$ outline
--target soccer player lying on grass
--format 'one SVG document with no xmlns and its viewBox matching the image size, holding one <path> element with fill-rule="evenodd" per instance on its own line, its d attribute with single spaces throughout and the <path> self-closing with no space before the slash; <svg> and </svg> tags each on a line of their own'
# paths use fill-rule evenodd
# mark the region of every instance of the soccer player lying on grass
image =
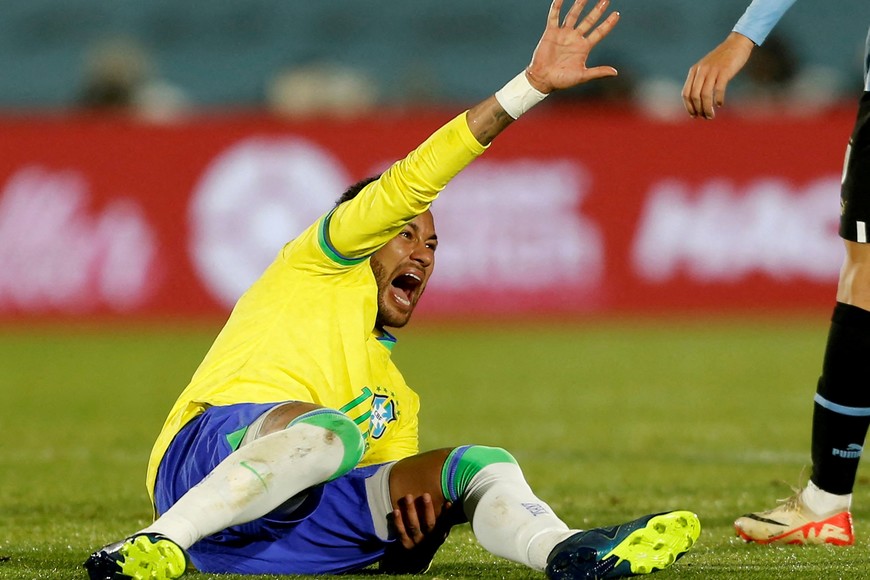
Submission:
<svg viewBox="0 0 870 580">
<path fill-rule="evenodd" d="M 423 573 L 453 524 L 468 520 L 480 544 L 492 553 L 559 578 L 611 578 L 652 572 L 669 566 L 694 544 L 701 530 L 696 516 L 686 510 L 648 515 L 619 526 L 581 531 L 568 528 L 531 490 L 513 457 L 504 449 L 470 445 L 418 453 L 418 400 L 389 358 L 396 339 L 386 330 L 406 325 L 433 271 L 437 241 L 430 205 L 452 177 L 481 154 L 498 134 L 547 93 L 617 73 L 612 67 L 585 67 L 589 52 L 617 24 L 617 12 L 603 19 L 608 0 L 602 0 L 581 19 L 585 0 L 576 1 L 561 20 L 562 0 L 553 0 L 542 37 L 526 70 L 495 94 L 447 123 L 416 149 L 378 177 L 349 188 L 333 210 L 284 247 L 274 262 L 240 300 L 208 354 L 169 414 L 151 455 L 146 482 L 159 517 L 148 527 L 91 555 L 85 565 L 92 579 L 178 578 L 190 564 L 204 573 L 319 574 L 354 571 L 376 563 L 387 573 Z"/>
</svg>

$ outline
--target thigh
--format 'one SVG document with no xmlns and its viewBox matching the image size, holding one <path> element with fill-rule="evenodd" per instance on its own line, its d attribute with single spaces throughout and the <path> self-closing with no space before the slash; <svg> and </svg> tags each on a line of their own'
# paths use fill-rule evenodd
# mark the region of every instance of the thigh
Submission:
<svg viewBox="0 0 870 580">
<path fill-rule="evenodd" d="M 864 92 L 861 98 L 854 128 L 847 149 L 841 191 L 841 219 L 839 232 L 841 237 L 848 241 L 864 244 L 870 242 L 870 92 Z"/>
<path fill-rule="evenodd" d="M 841 269 L 837 292 L 837 301 L 859 307 L 865 310 L 870 310 L 870 244 L 862 244 L 849 241 L 845 241 L 846 249 L 846 258 Z"/>
</svg>

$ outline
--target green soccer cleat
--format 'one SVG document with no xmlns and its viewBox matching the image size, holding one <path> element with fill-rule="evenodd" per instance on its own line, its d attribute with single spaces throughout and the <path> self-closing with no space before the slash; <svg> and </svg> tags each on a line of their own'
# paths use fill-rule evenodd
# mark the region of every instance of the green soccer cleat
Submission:
<svg viewBox="0 0 870 580">
<path fill-rule="evenodd" d="M 113 544 L 108 545 L 93 553 L 84 564 L 91 580 L 173 580 L 182 577 L 190 561 L 185 551 L 170 539 L 160 534 L 142 533 Z"/>
<path fill-rule="evenodd" d="M 551 580 L 593 580 L 619 578 L 652 573 L 670 566 L 694 545 L 700 534 L 700 522 L 696 515 L 687 511 L 673 511 L 664 513 L 648 515 L 627 523 L 611 527 L 597 528 L 579 532 L 558 544 L 549 555 L 546 573 Z"/>
</svg>

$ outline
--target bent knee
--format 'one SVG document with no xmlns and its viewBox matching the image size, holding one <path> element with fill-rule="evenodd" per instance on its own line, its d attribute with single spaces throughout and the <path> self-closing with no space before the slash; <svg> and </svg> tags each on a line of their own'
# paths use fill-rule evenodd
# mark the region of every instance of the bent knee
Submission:
<svg viewBox="0 0 870 580">
<path fill-rule="evenodd" d="M 283 430 L 294 420 L 298 417 L 311 411 L 324 408 L 320 405 L 312 403 L 299 401 L 291 401 L 279 404 L 269 410 L 264 419 L 259 431 L 260 436 Z"/>
<path fill-rule="evenodd" d="M 329 435 L 327 439 L 328 444 L 342 446 L 343 455 L 340 463 L 336 471 L 328 480 L 333 480 L 347 473 L 359 464 L 365 450 L 365 440 L 360 430 L 354 422 L 344 414 L 336 410 L 321 407 L 302 414 L 293 419 L 287 426 L 288 430 L 295 425 L 304 424 L 319 427 L 326 430 Z"/>
</svg>

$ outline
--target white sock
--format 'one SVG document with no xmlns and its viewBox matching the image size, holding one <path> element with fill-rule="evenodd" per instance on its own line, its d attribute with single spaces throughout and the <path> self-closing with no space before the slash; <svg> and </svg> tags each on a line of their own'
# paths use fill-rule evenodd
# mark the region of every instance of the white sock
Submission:
<svg viewBox="0 0 870 580">
<path fill-rule="evenodd" d="M 851 505 L 852 494 L 837 495 L 825 491 L 820 488 L 810 480 L 801 495 L 801 499 L 808 508 L 817 514 L 824 515 L 833 512 L 840 512 L 849 510 Z"/>
<path fill-rule="evenodd" d="M 465 511 L 477 539 L 484 548 L 493 554 L 541 571 L 545 569 L 548 557 L 554 546 L 577 531 L 571 529 L 554 514 L 551 508 L 535 496 L 517 465 L 512 463 L 493 463 L 485 467 L 472 478 L 462 498 Z"/>
<path fill-rule="evenodd" d="M 198 484 L 192 488 L 150 526 L 141 531 L 164 534 L 185 549 L 205 537 L 231 526 L 247 522 L 267 514 L 298 493 L 322 482 L 333 476 L 341 464 L 344 456 L 344 445 L 341 438 L 325 428 L 305 423 L 298 423 L 286 429 L 255 440 L 232 453 Z"/>
</svg>

